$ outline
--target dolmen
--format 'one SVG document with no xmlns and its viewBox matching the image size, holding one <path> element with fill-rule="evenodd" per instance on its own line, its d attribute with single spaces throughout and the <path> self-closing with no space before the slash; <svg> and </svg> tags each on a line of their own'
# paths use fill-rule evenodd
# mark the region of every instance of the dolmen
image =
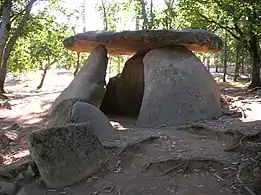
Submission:
<svg viewBox="0 0 261 195">
<path fill-rule="evenodd" d="M 220 101 L 220 93 L 217 85 L 212 76 L 192 51 L 200 52 L 215 53 L 222 49 L 222 41 L 217 35 L 204 30 L 188 29 L 186 30 L 154 30 L 124 31 L 120 32 L 96 31 L 87 32 L 75 35 L 64 40 L 64 45 L 67 49 L 79 52 L 94 52 L 96 47 L 104 46 L 109 54 L 116 55 L 133 55 L 125 64 L 122 73 L 110 79 L 100 108 L 106 114 L 113 114 L 137 117 L 137 127 L 146 127 L 171 126 L 191 123 L 201 120 L 212 119 L 221 116 L 222 112 Z"/>
<path fill-rule="evenodd" d="M 216 35 L 206 30 L 193 30 L 148 30 L 115 32 L 93 31 L 75 35 L 64 40 L 63 45 L 68 49 L 73 51 L 90 53 L 86 62 L 66 89 L 58 96 L 49 110 L 47 116 L 48 121 L 47 126 L 40 130 L 32 133 L 29 138 L 29 147 L 32 158 L 39 170 L 41 176 L 47 187 L 58 188 L 73 184 L 85 178 L 98 171 L 106 161 L 107 154 L 102 142 L 114 135 L 115 131 L 107 116 L 111 114 L 136 117 L 137 121 L 136 126 L 153 129 L 163 126 L 171 126 L 185 124 L 220 117 L 222 113 L 219 88 L 211 75 L 192 51 L 214 53 L 218 52 L 222 47 L 222 40 Z M 126 62 L 122 72 L 109 80 L 107 86 L 105 80 L 109 54 L 114 55 L 133 55 Z"/>
</svg>

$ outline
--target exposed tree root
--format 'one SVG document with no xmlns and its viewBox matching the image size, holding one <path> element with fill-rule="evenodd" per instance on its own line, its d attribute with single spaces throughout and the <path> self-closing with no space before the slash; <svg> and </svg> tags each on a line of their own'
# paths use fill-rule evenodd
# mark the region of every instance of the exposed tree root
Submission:
<svg viewBox="0 0 261 195">
<path fill-rule="evenodd" d="M 4 100 L 8 100 L 9 99 L 8 96 L 7 96 L 0 92 L 0 99 Z"/>
<path fill-rule="evenodd" d="M 113 157 L 109 157 L 105 162 L 104 165 L 103 169 L 104 168 L 110 172 L 111 173 L 117 173 L 121 171 L 122 171 L 120 166 L 121 160 L 120 162 L 119 157 L 125 153 L 126 151 L 138 148 L 141 144 L 150 143 L 161 137 L 158 136 L 150 136 L 143 139 L 135 141 L 136 142 L 131 143 L 119 148 L 118 147 L 114 146 L 106 146 L 106 149 L 111 149 L 116 150 L 114 149 L 118 148 L 115 155 Z"/>
<path fill-rule="evenodd" d="M 193 124 L 179 126 L 177 129 L 178 130 L 185 130 L 189 132 L 194 134 L 198 134 L 201 135 L 200 132 L 202 132 L 204 129 L 206 133 L 204 134 L 212 133 L 209 135 L 213 137 L 218 140 L 219 140 L 221 136 L 227 136 L 226 133 L 226 131 L 218 129 L 216 129 L 205 124 L 195 123 L 191 123 Z"/>
<path fill-rule="evenodd" d="M 225 149 L 225 151 L 231 151 L 236 149 L 240 147 L 241 145 L 242 147 L 242 142 L 245 140 L 252 140 L 256 138 L 260 138 L 260 134 L 261 132 L 257 132 L 253 134 L 246 135 L 241 132 L 237 130 L 235 131 L 228 131 L 227 134 L 229 134 L 233 136 L 233 141 L 228 148 Z"/>
<path fill-rule="evenodd" d="M 259 90 L 261 90 L 261 86 L 258 86 L 253 88 L 248 90 L 247 92 L 249 93 Z"/>
<path fill-rule="evenodd" d="M 211 131 L 217 132 L 217 130 L 205 124 L 195 123 L 191 123 L 193 124 L 179 126 L 177 129 L 177 130 L 181 130 L 194 129 L 205 129 Z"/>
<path fill-rule="evenodd" d="M 4 166 L 0 168 L 0 179 L 1 177 L 6 179 L 11 180 L 17 177 L 20 173 L 28 171 L 30 169 L 32 170 L 34 177 L 39 177 L 40 175 L 39 171 L 35 163 L 31 160 L 30 156 L 28 156 L 21 158 L 21 159 L 13 164 L 6 166 Z"/>
<path fill-rule="evenodd" d="M 11 104 L 10 104 L 8 100 L 7 100 L 3 102 L 0 102 L 0 109 L 5 109 L 12 110 Z"/>
<path fill-rule="evenodd" d="M 234 145 L 235 144 L 232 144 L 227 148 L 223 151 L 230 151 L 234 150 L 238 148 L 242 145 L 242 141 L 248 137 L 247 135 L 245 136 L 243 136 L 240 138 L 238 143 Z"/>
<path fill-rule="evenodd" d="M 244 184 L 241 178 L 240 177 L 243 167 L 244 168 L 249 165 L 248 163 L 246 164 L 240 165 L 240 166 L 237 172 L 236 177 L 238 182 L 242 185 L 243 185 L 243 188 L 248 191 L 251 195 L 256 195 L 252 190 L 245 185 Z"/>
<path fill-rule="evenodd" d="M 153 162 L 146 164 L 141 168 L 141 172 L 145 173 L 152 169 L 152 166 L 155 166 L 159 168 L 166 165 L 167 166 L 173 166 L 170 168 L 161 172 L 163 172 L 162 175 L 165 175 L 171 173 L 171 172 L 179 170 L 179 172 L 183 173 L 190 168 L 194 169 L 192 168 L 202 169 L 202 166 L 209 164 L 218 164 L 221 166 L 225 165 L 219 161 L 215 160 L 217 159 L 207 158 L 196 158 L 192 157 L 194 158 L 175 158 L 164 160 Z M 200 165 L 199 165 L 195 163 L 200 163 Z"/>
<path fill-rule="evenodd" d="M 141 140 L 136 141 L 130 144 L 128 144 L 125 146 L 119 149 L 116 155 L 116 156 L 120 156 L 125 152 L 128 150 L 134 149 L 138 147 L 142 144 L 147 143 L 145 142 L 150 142 L 148 143 L 155 141 L 155 140 L 161 138 L 158 136 L 150 136 L 146 138 Z"/>
</svg>

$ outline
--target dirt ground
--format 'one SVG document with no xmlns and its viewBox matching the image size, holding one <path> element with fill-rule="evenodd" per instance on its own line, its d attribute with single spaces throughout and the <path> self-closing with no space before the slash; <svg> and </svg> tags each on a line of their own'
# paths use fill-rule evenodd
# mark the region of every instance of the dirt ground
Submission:
<svg viewBox="0 0 261 195">
<path fill-rule="evenodd" d="M 39 75 L 28 75 L 20 80 L 14 79 L 9 79 L 6 84 L 9 100 L 1 102 L 0 117 L 0 145 L 1 149 L 0 158 L 0 182 L 3 177 L 6 181 L 15 183 L 17 193 L 21 189 L 19 195 L 56 195 L 60 194 L 77 195 L 96 195 L 100 194 L 115 195 L 140 195 L 144 194 L 159 195 L 168 195 L 172 194 L 179 195 L 228 195 L 261 194 L 261 168 L 260 164 L 261 128 L 261 90 L 248 91 L 245 87 L 247 82 L 234 82 L 220 83 L 221 74 L 214 74 L 215 78 L 219 83 L 222 94 L 227 109 L 224 116 L 218 119 L 209 121 L 201 121 L 197 123 L 183 126 L 154 129 L 144 129 L 136 128 L 134 119 L 109 116 L 111 122 L 117 131 L 114 137 L 102 142 L 108 151 L 110 159 L 101 171 L 89 178 L 77 184 L 61 189 L 48 189 L 39 181 L 35 182 L 35 178 L 27 179 L 19 173 L 12 172 L 11 176 L 3 176 L 6 169 L 19 166 L 28 160 L 27 136 L 33 131 L 44 127 L 46 123 L 45 115 L 52 102 L 71 81 L 72 75 L 53 72 L 48 76 L 43 89 L 37 91 L 35 89 L 39 81 Z"/>
</svg>

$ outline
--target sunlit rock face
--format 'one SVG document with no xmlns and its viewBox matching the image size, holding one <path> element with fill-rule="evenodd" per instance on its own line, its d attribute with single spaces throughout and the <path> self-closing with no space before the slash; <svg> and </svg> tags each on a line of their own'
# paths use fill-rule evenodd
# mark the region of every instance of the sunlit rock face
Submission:
<svg viewBox="0 0 261 195">
<path fill-rule="evenodd" d="M 100 107 L 100 105 L 104 96 L 106 83 L 105 81 L 108 59 L 107 55 L 107 51 L 104 46 L 99 46 L 94 49 L 88 58 L 85 65 L 83 66 L 73 80 L 65 90 L 60 94 L 51 107 L 48 112 L 49 117 L 56 108 L 63 100 L 77 98 L 84 102 L 89 103 L 98 107 Z"/>
<path fill-rule="evenodd" d="M 141 108 L 137 123 L 137 126 L 142 127 L 156 127 L 162 125 L 169 126 L 186 124 L 206 119 L 212 119 L 221 116 L 222 112 L 218 96 L 219 92 L 217 89 L 216 84 L 213 78 L 201 62 L 196 57 L 193 53 L 186 48 L 181 46 L 174 47 L 164 47 L 153 50 L 147 53 L 144 58 L 144 67 L 145 83 L 144 94 Z"/>
</svg>

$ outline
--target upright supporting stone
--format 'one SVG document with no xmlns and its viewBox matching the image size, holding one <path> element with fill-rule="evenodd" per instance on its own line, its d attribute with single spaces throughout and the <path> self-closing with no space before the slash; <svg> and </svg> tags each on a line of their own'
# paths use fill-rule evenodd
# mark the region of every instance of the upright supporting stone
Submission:
<svg viewBox="0 0 261 195">
<path fill-rule="evenodd" d="M 185 124 L 198 121 L 204 119 L 212 119 L 221 116 L 222 112 L 219 99 L 217 93 L 219 93 L 215 82 L 211 80 L 211 76 L 204 66 L 196 57 L 193 53 L 184 47 L 180 46 L 176 46 L 174 47 L 164 47 L 152 50 L 145 55 L 144 61 L 145 89 L 141 108 L 137 123 L 137 126 L 142 127 L 155 127 L 163 125 L 169 126 L 176 125 Z"/>
<path fill-rule="evenodd" d="M 36 164 L 42 178 L 49 188 L 58 188 L 73 184 L 91 175 L 99 170 L 104 162 L 106 157 L 106 153 L 104 148 L 99 140 L 95 135 L 96 129 L 91 124 L 85 123 L 73 124 L 60 127 L 56 127 L 35 132 L 30 135 L 29 142 L 29 147 L 32 159 Z"/>
<path fill-rule="evenodd" d="M 117 76 L 110 80 L 107 86 L 108 93 L 106 92 L 102 103 L 101 110 L 106 113 L 110 113 L 117 114 L 123 116 L 128 116 L 137 117 L 139 113 L 143 96 L 144 86 L 144 71 L 143 58 L 146 52 L 139 52 L 127 60 L 121 74 Z"/>
<path fill-rule="evenodd" d="M 100 107 L 100 105 L 104 96 L 106 83 L 105 79 L 108 60 L 107 51 L 104 46 L 99 46 L 93 50 L 87 60 L 86 63 L 80 70 L 76 76 L 70 84 L 59 96 L 55 101 L 49 110 L 48 115 L 49 117 L 56 108 L 63 100 L 77 98 L 84 102 L 89 103 L 95 106 Z"/>
</svg>

